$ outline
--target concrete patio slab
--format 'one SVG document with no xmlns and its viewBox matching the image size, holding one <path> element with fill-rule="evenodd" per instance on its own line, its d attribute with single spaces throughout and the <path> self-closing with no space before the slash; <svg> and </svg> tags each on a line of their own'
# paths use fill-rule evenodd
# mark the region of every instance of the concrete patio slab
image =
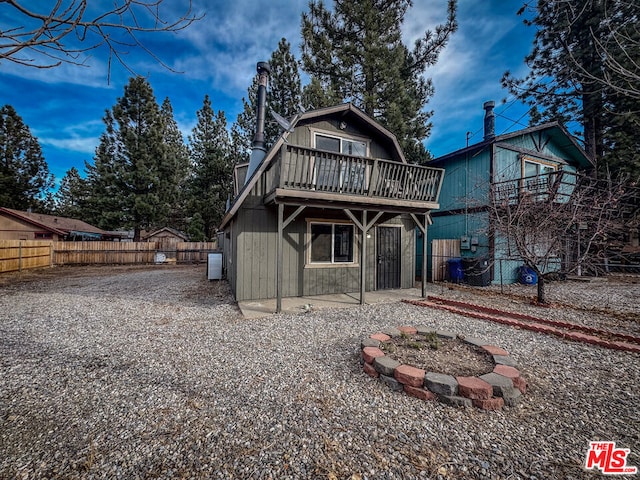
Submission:
<svg viewBox="0 0 640 480">
<path fill-rule="evenodd" d="M 282 298 L 282 313 L 301 313 L 328 308 L 346 308 L 358 306 L 360 303 L 358 291 L 353 293 L 297 297 Z M 369 292 L 365 292 L 365 304 L 390 303 L 399 302 L 405 299 L 421 299 L 421 289 L 415 288 L 408 289 L 384 290 Z M 274 314 L 276 309 L 276 299 L 263 299 L 237 302 L 244 317 L 248 319 L 261 318 Z"/>
</svg>

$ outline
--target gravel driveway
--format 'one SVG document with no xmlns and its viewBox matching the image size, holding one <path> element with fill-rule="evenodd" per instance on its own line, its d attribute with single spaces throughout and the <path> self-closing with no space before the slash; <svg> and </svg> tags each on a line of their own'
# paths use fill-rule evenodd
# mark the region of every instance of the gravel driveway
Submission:
<svg viewBox="0 0 640 480">
<path fill-rule="evenodd" d="M 130 268 L 64 268 L 0 277 L 0 478 L 66 478 L 411 479 L 415 478 L 572 479 L 598 478 L 598 474 L 582 469 L 589 440 L 610 440 L 631 451 L 627 465 L 640 466 L 640 356 L 577 343 L 456 315 L 400 303 L 317 311 L 248 321 L 242 318 L 224 283 L 206 282 L 204 266 Z M 488 339 L 512 352 L 530 386 L 520 405 L 493 413 L 426 402 L 393 391 L 363 373 L 358 358 L 359 340 L 381 328 L 403 324 L 424 325 Z M 631 283 L 601 292 L 602 285 L 565 284 L 576 293 L 562 294 L 563 285 L 553 284 L 549 291 L 565 301 L 592 292 L 604 297 L 593 300 L 600 307 L 625 312 L 610 318 L 601 311 L 553 310 L 553 315 L 580 316 L 592 322 L 611 321 L 637 328 L 640 287 Z M 490 303 L 506 302 L 523 309 L 513 298 L 484 297 Z M 436 294 L 465 295 L 433 286 Z"/>
</svg>

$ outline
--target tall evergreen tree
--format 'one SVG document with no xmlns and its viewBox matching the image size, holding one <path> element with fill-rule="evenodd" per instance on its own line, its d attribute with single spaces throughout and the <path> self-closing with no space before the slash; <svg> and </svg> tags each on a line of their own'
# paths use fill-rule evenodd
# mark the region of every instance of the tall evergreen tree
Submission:
<svg viewBox="0 0 640 480">
<path fill-rule="evenodd" d="M 223 110 L 215 114 L 209 96 L 205 95 L 202 108 L 197 112 L 197 123 L 189 137 L 189 147 L 191 160 L 193 167 L 193 174 L 190 187 L 191 211 L 201 215 L 206 236 L 211 240 L 214 236 L 225 212 L 227 199 L 231 196 L 232 188 L 232 176 L 233 166 L 230 154 L 230 142 L 226 119 Z"/>
<path fill-rule="evenodd" d="M 163 121 L 163 139 L 166 149 L 165 161 L 161 165 L 160 173 L 166 188 L 163 198 L 168 210 L 167 219 L 168 226 L 184 231 L 187 226 L 187 197 L 186 193 L 187 183 L 190 168 L 189 151 L 184 142 L 182 134 L 173 115 L 173 109 L 169 98 L 164 99 L 160 111 Z"/>
<path fill-rule="evenodd" d="M 333 91 L 331 85 L 323 86 L 320 80 L 316 77 L 311 77 L 310 83 L 304 86 L 301 97 L 302 105 L 304 109 L 309 110 L 317 109 L 336 105 L 342 102 L 342 98 L 337 93 Z"/>
<path fill-rule="evenodd" d="M 291 44 L 284 38 L 280 39 L 277 50 L 273 51 L 269 62 L 271 70 L 267 92 L 267 119 L 265 127 L 265 142 L 269 146 L 275 143 L 281 132 L 281 128 L 271 117 L 270 112 L 274 112 L 285 118 L 290 118 L 300 112 L 302 90 L 298 63 L 291 51 Z"/>
<path fill-rule="evenodd" d="M 43 199 L 48 189 L 53 187 L 53 177 L 49 172 L 48 166 L 44 158 L 37 138 L 32 135 L 28 126 L 23 121 L 12 106 L 4 105 L 0 110 L 0 206 L 22 210 L 32 208 L 38 210 L 43 209 Z"/>
<path fill-rule="evenodd" d="M 640 8 L 637 3 L 617 0 L 538 0 L 533 20 L 525 20 L 525 24 L 537 27 L 532 52 L 524 59 L 531 70 L 526 77 L 518 79 L 506 72 L 501 83 L 513 94 L 531 107 L 531 123 L 553 120 L 579 123 L 581 131 L 577 132 L 582 138 L 586 150 L 602 170 L 606 169 L 640 173 L 637 131 L 640 108 L 640 99 L 623 94 L 626 80 L 610 70 L 609 61 L 614 60 L 617 65 L 629 62 L 637 64 L 640 59 L 637 43 L 630 41 L 629 45 L 611 41 L 612 32 L 618 33 L 628 28 L 631 35 L 637 35 L 637 21 L 629 23 L 629 19 L 640 17 Z M 602 45 L 610 45 L 606 56 L 602 54 Z M 526 5 L 519 12 L 526 12 Z"/>
<path fill-rule="evenodd" d="M 123 228 L 128 228 L 127 219 L 125 215 L 126 203 L 118 181 L 118 165 L 124 161 L 116 158 L 124 154 L 124 147 L 117 131 L 116 123 L 111 110 L 107 110 L 103 119 L 105 126 L 105 131 L 101 134 L 99 144 L 96 148 L 93 163 L 85 161 L 85 169 L 88 194 L 84 209 L 85 220 L 103 229 L 112 230 Z"/>
<path fill-rule="evenodd" d="M 258 79 L 254 77 L 251 85 L 247 91 L 247 98 L 242 97 L 243 111 L 238 114 L 236 121 L 232 127 L 232 147 L 235 164 L 249 162 L 253 138 L 255 134 L 256 124 L 256 113 L 257 99 Z M 268 147 L 265 136 L 265 146 Z"/>
<path fill-rule="evenodd" d="M 80 175 L 76 167 L 73 167 L 66 172 L 54 197 L 55 210 L 58 215 L 71 218 L 82 219 L 86 218 L 84 209 L 87 201 L 87 186 L 86 182 Z"/>
<path fill-rule="evenodd" d="M 426 31 L 411 50 L 402 43 L 401 28 L 404 18 L 412 4 L 412 0 L 334 0 L 333 9 L 327 8 L 322 0 L 310 0 L 309 11 L 302 16 L 303 58 L 304 69 L 312 76 L 312 84 L 317 92 L 319 84 L 329 97 L 337 96 L 343 100 L 351 102 L 376 119 L 396 135 L 411 162 L 424 162 L 426 153 L 421 142 L 429 135 L 430 129 L 429 119 L 432 114 L 424 109 L 433 92 L 432 80 L 424 78 L 425 70 L 437 62 L 439 54 L 457 28 L 456 18 L 456 0 L 448 1 L 447 19 L 445 23 L 436 27 L 435 31 Z"/>
<path fill-rule="evenodd" d="M 93 165 L 88 167 L 87 176 L 91 186 L 93 212 L 98 224 L 104 228 L 133 228 L 135 241 L 139 240 L 142 229 L 153 228 L 166 222 L 169 207 L 163 196 L 168 190 L 167 184 L 172 180 L 168 178 L 167 157 L 167 147 L 164 141 L 164 121 L 150 85 L 142 76 L 130 79 L 124 90 L 124 94 L 104 117 L 106 128 L 100 139 Z"/>
</svg>

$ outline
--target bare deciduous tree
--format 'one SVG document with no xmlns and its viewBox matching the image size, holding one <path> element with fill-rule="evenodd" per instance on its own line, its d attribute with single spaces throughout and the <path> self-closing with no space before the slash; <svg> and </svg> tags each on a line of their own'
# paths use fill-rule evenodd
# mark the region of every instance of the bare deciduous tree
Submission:
<svg viewBox="0 0 640 480">
<path fill-rule="evenodd" d="M 623 179 L 604 180 L 568 172 L 559 172 L 492 184 L 490 191 L 491 196 L 489 210 L 496 238 L 496 246 L 503 248 L 514 258 L 518 258 L 538 275 L 538 303 L 545 303 L 545 278 L 554 273 L 567 274 L 585 271 L 595 272 L 602 263 L 602 255 L 611 245 L 612 239 L 621 238 L 630 227 L 629 220 L 632 216 L 632 197 L 637 191 Z"/>
<path fill-rule="evenodd" d="M 27 2 L 23 0 L 1 0 L 0 13 L 11 20 L 11 27 L 0 30 L 0 62 L 8 61 L 21 65 L 43 69 L 56 67 L 64 63 L 85 66 L 88 52 L 104 46 L 108 51 L 109 73 L 114 59 L 131 73 L 135 74 L 124 58 L 130 48 L 140 48 L 166 68 L 173 70 L 141 42 L 139 35 L 155 32 L 176 32 L 184 29 L 203 17 L 193 13 L 191 0 L 186 5 L 184 13 L 175 17 L 167 12 L 168 8 L 163 8 L 165 0 L 113 0 L 107 9 L 95 10 L 94 3 L 87 0 L 55 0 L 51 2 Z"/>
</svg>

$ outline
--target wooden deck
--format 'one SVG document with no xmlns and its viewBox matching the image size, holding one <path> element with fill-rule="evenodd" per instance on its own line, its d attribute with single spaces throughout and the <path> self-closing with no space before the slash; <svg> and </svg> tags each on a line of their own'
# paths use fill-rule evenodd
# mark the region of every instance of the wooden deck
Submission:
<svg viewBox="0 0 640 480">
<path fill-rule="evenodd" d="M 445 169 L 427 167 L 386 160 L 352 156 L 287 144 L 283 145 L 280 157 L 267 173 L 266 203 L 307 204 L 311 203 L 339 208 L 359 206 L 373 210 L 378 209 L 391 212 L 404 213 L 418 213 L 438 208 L 438 198 Z"/>
</svg>

